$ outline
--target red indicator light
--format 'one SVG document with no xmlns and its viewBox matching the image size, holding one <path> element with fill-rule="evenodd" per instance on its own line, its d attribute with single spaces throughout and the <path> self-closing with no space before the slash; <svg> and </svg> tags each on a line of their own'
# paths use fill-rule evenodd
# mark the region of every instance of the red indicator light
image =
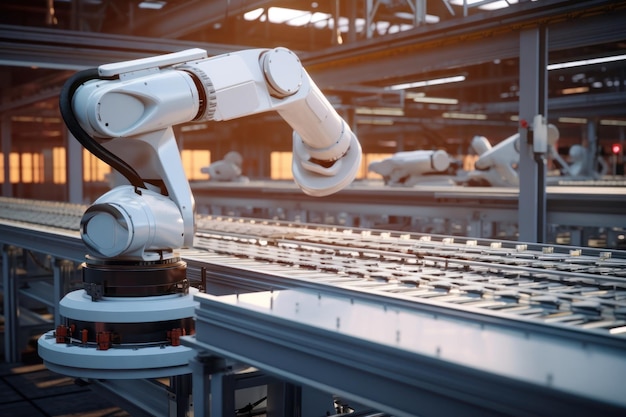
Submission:
<svg viewBox="0 0 626 417">
<path fill-rule="evenodd" d="M 621 144 L 613 144 L 611 148 L 613 154 L 621 154 L 622 150 L 622 148 Z"/>
</svg>

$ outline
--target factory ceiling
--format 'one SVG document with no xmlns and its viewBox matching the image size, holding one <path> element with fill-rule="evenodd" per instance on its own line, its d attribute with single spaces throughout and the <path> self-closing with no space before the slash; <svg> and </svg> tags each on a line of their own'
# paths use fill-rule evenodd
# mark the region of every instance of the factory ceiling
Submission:
<svg viewBox="0 0 626 417">
<path fill-rule="evenodd" d="M 520 30 L 546 27 L 548 51 L 548 119 L 559 127 L 562 139 L 570 144 L 586 141 L 591 123 L 601 143 L 624 139 L 626 124 L 626 28 L 626 1 L 568 1 L 562 0 L 466 2 L 453 0 L 320 0 L 316 1 L 258 0 L 201 1 L 197 0 L 64 0 L 3 0 L 0 4 L 0 113 L 13 122 L 13 142 L 37 143 L 38 138 L 57 136 L 54 119 L 58 120 L 57 97 L 61 86 L 73 71 L 106 63 L 199 47 L 213 55 L 251 47 L 285 46 L 296 52 L 315 81 L 333 102 L 355 125 L 366 151 L 383 152 L 428 147 L 447 147 L 450 151 L 465 150 L 473 135 L 483 135 L 496 142 L 516 133 L 520 82 Z M 279 118 L 269 115 L 240 123 L 273 123 Z"/>
</svg>

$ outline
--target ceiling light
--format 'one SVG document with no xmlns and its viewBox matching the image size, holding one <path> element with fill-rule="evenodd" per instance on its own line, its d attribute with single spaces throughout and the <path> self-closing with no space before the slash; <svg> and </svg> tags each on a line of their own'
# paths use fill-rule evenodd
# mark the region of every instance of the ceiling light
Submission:
<svg viewBox="0 0 626 417">
<path fill-rule="evenodd" d="M 258 19 L 264 13 L 265 9 L 263 8 L 258 8 L 243 14 L 243 16 L 246 21 L 253 21 Z"/>
<path fill-rule="evenodd" d="M 572 61 L 568 62 L 551 64 L 547 66 L 547 70 L 555 70 L 559 69 L 576 67 L 590 65 L 626 60 L 626 55 L 618 55 L 614 56 L 610 56 L 584 60 Z"/>
<path fill-rule="evenodd" d="M 356 121 L 357 124 L 379 125 L 393 125 L 394 123 L 392 119 L 386 118 L 357 118 Z"/>
<path fill-rule="evenodd" d="M 454 105 L 458 104 L 458 100 L 456 99 L 451 98 L 429 97 L 423 97 L 419 98 L 414 98 L 413 101 L 416 102 L 432 104 L 441 104 Z"/>
<path fill-rule="evenodd" d="M 477 7 L 484 10 L 495 10 L 505 8 L 512 4 L 518 3 L 518 0 L 450 0 L 450 4 L 458 6 Z"/>
<path fill-rule="evenodd" d="M 395 16 L 401 19 L 411 20 L 415 20 L 416 16 L 414 14 L 407 12 L 397 12 L 396 11 Z M 441 17 L 433 15 L 427 14 L 425 16 L 425 23 L 439 23 Z"/>
<path fill-rule="evenodd" d="M 476 120 L 485 120 L 487 119 L 487 115 L 483 114 L 465 113 L 457 112 L 446 112 L 442 114 L 442 117 L 447 118 L 459 119 Z"/>
<path fill-rule="evenodd" d="M 564 123 L 583 124 L 587 123 L 587 119 L 585 118 L 565 117 L 560 117 L 557 122 Z"/>
<path fill-rule="evenodd" d="M 156 9 L 154 10 L 162 9 L 166 3 L 166 1 L 157 1 L 159 0 L 150 1 L 146 0 L 139 3 L 138 7 L 144 9 Z"/>
<path fill-rule="evenodd" d="M 368 107 L 357 107 L 355 111 L 356 114 L 365 115 L 371 115 L 394 116 L 404 116 L 404 112 L 402 108 L 388 107 L 376 107 L 372 108 Z"/>
<path fill-rule="evenodd" d="M 436 79 L 427 80 L 414 82 L 397 84 L 386 87 L 391 90 L 406 89 L 417 88 L 435 85 L 465 81 L 466 77 L 462 75 L 458 75 L 460 76 L 455 76 Z"/>
<path fill-rule="evenodd" d="M 332 16 L 326 13 L 315 12 L 311 13 L 310 11 L 296 9 L 277 7 L 271 7 L 267 10 L 267 14 L 269 22 L 277 24 L 286 24 L 292 26 L 303 26 L 327 20 Z M 258 8 L 244 14 L 244 19 L 249 21 L 257 19 L 262 16 L 264 9 L 262 8 Z"/>
<path fill-rule="evenodd" d="M 407 99 L 411 99 L 415 102 L 434 104 L 448 104 L 453 105 L 458 104 L 458 99 L 451 98 L 433 97 L 428 97 L 423 93 L 409 93 L 405 94 Z"/>
<path fill-rule="evenodd" d="M 192 124 L 184 125 L 180 128 L 182 132 L 196 131 L 199 130 L 207 129 L 208 125 L 204 123 L 194 123 Z"/>
<path fill-rule="evenodd" d="M 561 92 L 563 95 L 576 94 L 581 93 L 585 93 L 589 91 L 589 87 L 585 86 L 580 86 L 582 87 L 575 87 L 562 89 Z"/>
<path fill-rule="evenodd" d="M 606 119 L 608 120 L 601 120 L 600 123 L 601 125 L 612 126 L 626 126 L 626 121 L 624 120 L 610 120 Z"/>
</svg>

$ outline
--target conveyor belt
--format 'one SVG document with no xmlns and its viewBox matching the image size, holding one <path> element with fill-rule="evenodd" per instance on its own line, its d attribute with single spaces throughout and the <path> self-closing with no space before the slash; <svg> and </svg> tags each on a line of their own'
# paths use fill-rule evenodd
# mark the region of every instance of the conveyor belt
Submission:
<svg viewBox="0 0 626 417">
<path fill-rule="evenodd" d="M 51 226 L 57 228 L 72 230 L 79 230 L 80 220 L 87 206 L 62 202 L 58 202 L 12 198 L 0 197 L 0 219 L 10 220 L 16 222 L 21 222 L 43 226 Z"/>
<path fill-rule="evenodd" d="M 196 247 L 207 252 L 188 255 L 189 260 L 200 260 L 210 264 L 228 264 L 239 269 L 254 270 L 257 274 L 290 276 L 281 282 L 274 280 L 274 285 L 293 286 L 289 280 L 306 281 L 307 285 L 329 286 L 363 290 L 398 299 L 452 306 L 456 308 L 502 313 L 548 324 L 560 324 L 609 336 L 626 339 L 626 260 L 623 253 L 573 248 L 522 244 L 511 242 L 483 241 L 460 238 L 395 233 L 380 231 L 330 228 L 240 219 L 202 217 L 198 222 Z"/>
<path fill-rule="evenodd" d="M 221 280 L 227 285 L 252 289 L 287 288 L 300 285 L 361 290 L 406 302 L 424 302 L 461 309 L 514 316 L 548 325 L 558 324 L 615 338 L 626 339 L 626 252 L 622 251 L 533 244 L 350 228 L 209 216 L 198 216 L 195 249 L 183 251 L 183 256 L 190 265 L 189 275 L 192 280 L 200 280 L 199 272 L 204 268 L 214 282 Z M 80 205 L 0 198 L 0 217 L 26 225 L 52 226 L 72 230 L 77 230 L 84 208 Z M 229 273 L 228 269 L 253 271 L 246 279 L 241 272 Z"/>
</svg>

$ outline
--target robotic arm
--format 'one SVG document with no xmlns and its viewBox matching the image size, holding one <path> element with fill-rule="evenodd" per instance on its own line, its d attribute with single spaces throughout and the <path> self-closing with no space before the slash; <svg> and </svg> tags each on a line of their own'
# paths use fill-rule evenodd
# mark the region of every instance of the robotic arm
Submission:
<svg viewBox="0 0 626 417">
<path fill-rule="evenodd" d="M 519 180 L 516 167 L 519 162 L 519 134 L 517 133 L 502 141 L 493 148 L 486 137 L 482 136 L 475 136 L 472 141 L 471 146 L 479 156 L 475 163 L 475 167 L 480 173 L 488 178 L 488 182 L 495 186 L 519 186 Z"/>
<path fill-rule="evenodd" d="M 475 163 L 476 170 L 473 177 L 480 177 L 494 186 L 519 186 L 519 177 L 517 167 L 520 159 L 519 148 L 519 133 L 516 133 L 492 147 L 488 139 L 483 136 L 475 136 L 472 141 L 471 145 L 474 150 L 479 156 Z M 559 136 L 559 132 L 555 125 L 550 124 L 546 127 L 548 151 L 551 155 L 558 154 L 554 146 Z"/>
<path fill-rule="evenodd" d="M 223 121 L 274 110 L 294 129 L 292 169 L 296 183 L 309 195 L 324 196 L 340 190 L 353 180 L 360 163 L 361 149 L 357 138 L 310 78 L 295 54 L 284 48 L 246 50 L 208 58 L 205 50 L 195 49 L 154 57 L 106 65 L 79 73 L 67 82 L 61 93 L 60 102 L 61 113 L 69 129 L 84 147 L 122 174 L 131 185 L 117 187 L 101 197 L 87 210 L 81 222 L 82 239 L 94 257 L 142 260 L 167 259 L 173 249 L 192 245 L 194 232 L 194 200 L 183 169 L 172 126 L 192 121 Z"/>
<path fill-rule="evenodd" d="M 439 173 L 448 169 L 450 165 L 450 158 L 446 151 L 440 150 L 435 151 L 429 150 L 419 150 L 415 151 L 397 152 L 391 157 L 381 161 L 373 161 L 367 169 L 380 175 L 384 178 L 386 184 L 395 185 L 400 184 L 413 185 L 416 178 L 422 175 L 430 173 Z"/>
</svg>

